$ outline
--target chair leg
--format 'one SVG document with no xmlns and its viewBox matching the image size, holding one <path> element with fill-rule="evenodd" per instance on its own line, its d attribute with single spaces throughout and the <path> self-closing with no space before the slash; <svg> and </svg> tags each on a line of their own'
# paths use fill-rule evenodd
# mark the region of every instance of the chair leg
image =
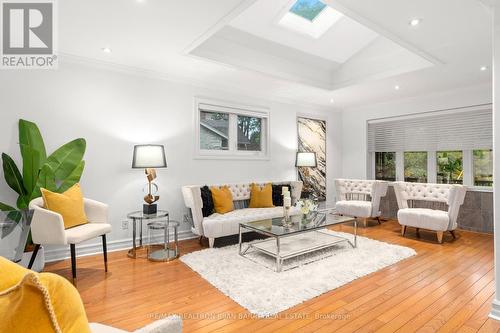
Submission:
<svg viewBox="0 0 500 333">
<path fill-rule="evenodd" d="M 35 260 L 40 247 L 40 244 L 35 244 L 35 246 L 31 257 L 28 265 L 28 269 L 31 269 L 33 265 Z"/>
<path fill-rule="evenodd" d="M 443 242 L 443 231 L 438 231 L 437 233 L 437 237 L 438 243 L 442 244 Z"/>
<path fill-rule="evenodd" d="M 454 240 L 455 238 L 456 240 L 456 236 L 454 230 L 450 230 L 449 232 L 450 232 Z"/>
<path fill-rule="evenodd" d="M 401 230 L 401 234 L 404 238 L 406 230 L 406 226 L 403 225 Z"/>
<path fill-rule="evenodd" d="M 104 235 L 106 234 L 102 235 L 102 239 L 103 253 L 105 269 L 105 272 L 108 272 L 107 248 L 106 235 Z"/>
<path fill-rule="evenodd" d="M 212 248 L 214 247 L 215 238 L 209 238 L 209 247 Z"/>
<path fill-rule="evenodd" d="M 416 229 L 416 233 L 417 237 L 421 238 L 420 237 L 420 233 L 419 230 L 421 229 L 417 228 Z"/>
<path fill-rule="evenodd" d="M 381 225 L 380 217 L 377 216 L 376 218 L 377 220 L 379 225 Z"/>
<path fill-rule="evenodd" d="M 72 273 L 72 279 L 73 285 L 77 286 L 76 285 L 76 251 L 75 244 L 70 244 L 71 259 Z"/>
</svg>

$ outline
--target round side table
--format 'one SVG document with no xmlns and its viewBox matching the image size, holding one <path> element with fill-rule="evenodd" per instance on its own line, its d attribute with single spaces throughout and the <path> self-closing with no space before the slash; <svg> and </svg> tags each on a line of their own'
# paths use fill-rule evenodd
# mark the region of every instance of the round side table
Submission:
<svg viewBox="0 0 500 333">
<path fill-rule="evenodd" d="M 154 221 L 147 224 L 148 230 L 148 235 L 147 256 L 150 261 L 165 262 L 173 260 L 179 257 L 178 242 L 178 228 L 180 224 L 178 221 L 169 220 L 168 222 L 158 221 Z M 162 237 L 162 242 L 158 244 L 158 236 Z M 173 232 L 173 240 L 170 239 L 170 233 Z"/>
<path fill-rule="evenodd" d="M 137 258 L 137 250 L 143 248 L 143 220 L 154 222 L 153 221 L 168 223 L 169 219 L 169 211 L 159 210 L 156 214 L 145 214 L 141 211 L 130 212 L 127 216 L 127 218 L 132 221 L 133 233 L 133 247 L 128 252 L 128 256 L 131 258 Z M 137 224 L 139 224 L 139 246 L 137 246 Z"/>
</svg>

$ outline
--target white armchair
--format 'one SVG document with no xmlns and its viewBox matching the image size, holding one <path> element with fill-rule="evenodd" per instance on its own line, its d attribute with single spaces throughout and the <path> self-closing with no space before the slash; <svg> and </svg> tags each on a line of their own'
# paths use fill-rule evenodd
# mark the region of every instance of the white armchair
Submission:
<svg viewBox="0 0 500 333">
<path fill-rule="evenodd" d="M 134 333 L 182 333 L 182 319 L 177 315 L 173 315 L 168 317 L 154 322 L 146 326 L 134 331 Z M 129 332 L 106 325 L 95 323 L 90 323 L 90 328 L 92 333 L 127 333 Z"/>
<path fill-rule="evenodd" d="M 338 214 L 363 219 L 364 225 L 366 228 L 367 218 L 375 218 L 380 225 L 380 218 L 381 212 L 379 208 L 381 198 L 387 194 L 388 183 L 384 181 L 372 180 L 337 179 L 336 179 L 335 183 L 337 195 L 336 210 Z"/>
<path fill-rule="evenodd" d="M 107 223 L 108 217 L 108 206 L 103 203 L 89 199 L 84 198 L 84 208 L 89 223 L 71 228 L 65 230 L 63 219 L 60 214 L 45 209 L 42 197 L 30 201 L 29 207 L 34 213 L 31 224 L 31 229 L 32 239 L 35 246 L 28 268 L 31 268 L 35 260 L 38 251 L 41 245 L 70 245 L 73 283 L 76 284 L 76 249 L 75 245 L 93 238 L 101 236 L 102 240 L 105 269 L 107 273 L 107 253 L 106 234 L 111 232 L 111 225 Z"/>
<path fill-rule="evenodd" d="M 442 244 L 444 231 L 449 231 L 455 239 L 454 231 L 457 227 L 457 220 L 460 207 L 463 204 L 466 193 L 466 187 L 459 185 L 437 184 L 396 182 L 394 185 L 395 192 L 399 208 L 398 215 L 398 220 L 402 228 L 402 236 L 405 234 L 407 227 L 413 227 L 417 229 L 424 229 L 436 231 L 438 242 Z M 419 208 L 414 206 L 416 201 L 422 201 L 441 205 L 443 209 Z"/>
</svg>

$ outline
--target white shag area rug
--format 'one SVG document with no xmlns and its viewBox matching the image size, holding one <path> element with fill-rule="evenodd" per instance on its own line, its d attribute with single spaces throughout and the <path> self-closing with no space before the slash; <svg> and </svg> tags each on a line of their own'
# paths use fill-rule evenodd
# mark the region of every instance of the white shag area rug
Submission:
<svg viewBox="0 0 500 333">
<path fill-rule="evenodd" d="M 264 254 L 256 252 L 246 255 L 253 260 L 238 255 L 238 245 L 216 248 L 206 249 L 184 255 L 179 259 L 190 267 L 219 290 L 258 317 L 266 317 L 271 316 L 357 279 L 417 254 L 414 250 L 410 248 L 386 243 L 358 236 L 357 241 L 357 248 L 353 249 L 346 241 L 326 250 L 320 251 L 294 259 L 286 260 L 280 273 L 275 272 L 275 259 Z M 334 231 L 324 231 L 332 234 L 352 239 L 353 235 Z M 302 266 L 288 270 L 285 269 L 298 265 Z"/>
</svg>

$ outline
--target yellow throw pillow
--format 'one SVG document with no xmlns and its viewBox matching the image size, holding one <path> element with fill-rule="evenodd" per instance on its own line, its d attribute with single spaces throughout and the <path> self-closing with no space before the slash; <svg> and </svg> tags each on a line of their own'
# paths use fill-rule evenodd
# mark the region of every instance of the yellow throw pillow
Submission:
<svg viewBox="0 0 500 333">
<path fill-rule="evenodd" d="M 45 208 L 51 211 L 61 214 L 66 229 L 87 223 L 87 218 L 85 213 L 83 196 L 79 184 L 75 184 L 65 192 L 61 194 L 57 193 L 41 188 L 41 191 Z"/>
<path fill-rule="evenodd" d="M 77 290 L 65 278 L 49 273 L 35 273 L 9 261 L 4 258 L 0 257 L 0 287 L 0 332 L 50 332 L 89 333 L 90 329 L 83 305 Z M 17 280 L 14 284 L 10 285 L 14 276 Z"/>
<path fill-rule="evenodd" d="M 223 214 L 233 211 L 234 209 L 232 194 L 228 186 L 224 186 L 220 188 L 216 187 L 211 187 L 212 198 L 214 203 L 214 206 L 216 213 Z"/>
<path fill-rule="evenodd" d="M 261 188 L 256 184 L 251 184 L 251 194 L 249 208 L 267 208 L 274 207 L 272 197 L 272 184 L 268 183 Z"/>
</svg>

